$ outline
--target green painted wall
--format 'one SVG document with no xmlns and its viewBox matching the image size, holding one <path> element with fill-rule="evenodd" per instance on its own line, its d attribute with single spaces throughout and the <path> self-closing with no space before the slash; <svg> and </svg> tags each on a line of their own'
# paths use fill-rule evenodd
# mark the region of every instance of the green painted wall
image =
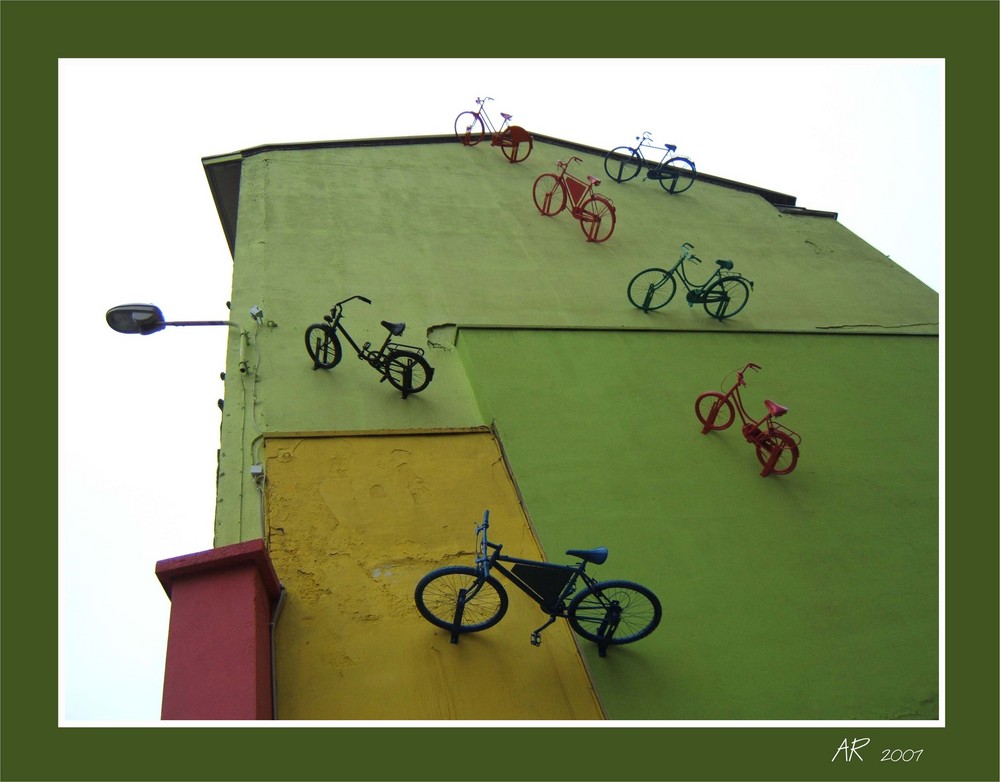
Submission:
<svg viewBox="0 0 1000 782">
<path fill-rule="evenodd" d="M 665 600 L 665 624 L 651 639 L 593 666 L 609 715 L 616 718 L 924 718 L 937 715 L 937 295 L 832 218 L 782 213 L 757 194 L 700 181 L 682 196 L 670 196 L 653 182 L 599 185 L 618 207 L 617 230 L 606 244 L 588 244 L 569 213 L 542 218 L 530 199 L 533 181 L 573 153 L 585 159 L 573 172 L 603 176 L 602 155 L 538 140 L 528 161 L 510 166 L 497 149 L 424 140 L 419 143 L 254 152 L 243 158 L 232 294 L 233 319 L 246 323 L 251 305 L 262 307 L 266 323 L 249 328 L 249 373 L 238 372 L 238 340 L 230 342 L 221 442 L 216 545 L 261 536 L 263 501 L 249 466 L 267 463 L 266 434 L 449 429 L 497 423 L 544 548 L 554 560 L 568 547 L 606 544 L 613 550 L 606 574 L 648 582 Z M 734 430 L 701 437 L 692 412 L 697 393 L 718 387 L 726 373 L 752 359 L 765 368 L 750 380 L 748 399 L 757 410 L 766 395 L 792 408 L 787 423 L 803 435 L 801 464 L 790 477 L 761 479 L 753 451 Z M 407 322 L 402 342 L 423 346 L 437 374 L 427 391 L 405 400 L 351 355 L 332 371 L 313 371 L 302 336 L 338 299 L 367 295 L 374 304 L 349 303 L 347 325 L 360 340 L 382 341 L 381 319 Z M 660 312 L 643 314 L 625 299 L 626 284 L 640 269 L 671 264 L 686 240 L 707 263 L 689 270 L 696 280 L 709 276 L 715 258 L 729 258 L 756 286 L 745 312 L 720 324 L 679 297 Z"/>
<path fill-rule="evenodd" d="M 566 213 L 548 219 L 538 214 L 530 197 L 534 179 L 573 153 L 583 158 L 575 173 L 603 175 L 602 156 L 539 141 L 528 161 L 511 166 L 495 147 L 432 143 L 258 152 L 243 159 L 232 297 L 232 319 L 249 324 L 248 308 L 258 306 L 277 327 L 250 326 L 250 374 L 238 372 L 238 339 L 232 335 L 228 359 L 215 538 L 217 546 L 260 535 L 259 498 L 248 470 L 260 461 L 259 444 L 263 432 L 462 426 L 483 424 L 467 382 L 448 345 L 449 331 L 437 332 L 441 349 L 429 348 L 437 373 L 429 392 L 405 402 L 374 382 L 374 372 L 349 357 L 331 372 L 313 372 L 303 346 L 303 332 L 336 301 L 361 292 L 374 304 L 350 303 L 347 324 L 359 339 L 382 340 L 381 319 L 407 322 L 403 343 L 426 345 L 428 330 L 439 324 L 694 329 L 725 333 L 759 330 L 937 333 L 937 294 L 832 219 L 783 214 L 755 194 L 699 182 L 681 196 L 669 196 L 655 182 L 604 183 L 597 189 L 615 200 L 619 219 L 615 233 L 605 244 L 586 244 L 577 223 Z M 728 258 L 757 285 L 747 309 L 731 322 L 717 323 L 679 300 L 649 316 L 628 305 L 624 289 L 637 270 L 674 261 L 681 242 L 690 241 L 703 259 Z"/>
<path fill-rule="evenodd" d="M 664 605 L 664 626 L 623 654 L 590 663 L 610 718 L 674 719 L 924 719 L 937 717 L 937 436 L 936 338 L 923 337 L 752 335 L 464 330 L 458 343 L 485 414 L 494 418 L 546 553 L 554 560 L 567 548 L 608 545 L 612 553 L 601 575 L 636 580 L 656 590 Z M 799 465 L 789 476 L 763 478 L 753 449 L 735 428 L 702 436 L 693 408 L 699 393 L 720 388 L 723 376 L 751 360 L 764 368 L 750 377 L 743 397 L 750 411 L 760 413 L 767 397 L 791 408 L 783 421 L 803 436 Z"/>
</svg>

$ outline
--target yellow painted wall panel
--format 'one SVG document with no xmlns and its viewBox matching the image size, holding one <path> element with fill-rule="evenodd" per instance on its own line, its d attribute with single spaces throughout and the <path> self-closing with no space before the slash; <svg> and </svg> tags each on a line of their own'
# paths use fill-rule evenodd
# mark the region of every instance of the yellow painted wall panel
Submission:
<svg viewBox="0 0 1000 782">
<path fill-rule="evenodd" d="M 545 630 L 541 647 L 530 646 L 530 633 L 548 618 L 524 595 L 510 586 L 510 610 L 497 626 L 450 643 L 450 634 L 429 624 L 416 610 L 412 593 L 421 576 L 441 566 L 474 563 L 475 526 L 486 508 L 491 511 L 491 538 L 504 545 L 505 554 L 543 559 L 493 434 L 487 431 L 451 434 L 392 434 L 315 437 L 267 437 L 266 520 L 270 553 L 287 594 L 276 632 L 276 677 L 280 720 L 592 720 L 605 718 L 573 635 L 564 621 Z"/>
</svg>

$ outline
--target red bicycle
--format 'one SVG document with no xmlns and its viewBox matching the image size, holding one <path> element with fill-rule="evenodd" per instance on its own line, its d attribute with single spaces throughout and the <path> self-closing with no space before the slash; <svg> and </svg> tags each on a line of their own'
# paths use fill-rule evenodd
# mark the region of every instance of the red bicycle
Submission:
<svg viewBox="0 0 1000 782">
<path fill-rule="evenodd" d="M 567 170 L 569 163 L 574 161 L 582 163 L 581 158 L 573 156 L 566 162 L 557 161 L 558 173 L 546 173 L 539 176 L 533 186 L 534 203 L 542 215 L 551 217 L 560 213 L 565 207 L 568 199 L 571 205 L 571 214 L 579 222 L 587 241 L 598 242 L 606 241 L 614 231 L 616 215 L 612 200 L 592 191 L 602 181 L 589 174 L 586 182 L 569 174 Z"/>
<path fill-rule="evenodd" d="M 768 399 L 763 401 L 768 413 L 757 421 L 748 414 L 741 398 L 740 387 L 747 385 L 744 376 L 748 369 L 759 371 L 761 366 L 750 362 L 737 372 L 737 382 L 724 394 L 715 391 L 705 392 L 698 397 L 695 404 L 696 415 L 703 425 L 702 435 L 714 430 L 724 430 L 732 424 L 735 418 L 734 406 L 742 421 L 742 433 L 748 443 L 755 445 L 758 459 L 763 467 L 761 476 L 765 477 L 771 474 L 785 475 L 791 472 L 797 464 L 801 439 L 797 433 L 773 420 L 786 414 L 788 409 Z"/>
<path fill-rule="evenodd" d="M 483 140 L 488 129 L 491 140 L 491 145 L 499 147 L 510 163 L 522 162 L 530 155 L 533 145 L 533 138 L 523 127 L 510 125 L 512 115 L 500 112 L 503 122 L 498 130 L 493 124 L 485 109 L 485 102 L 493 100 L 491 97 L 477 98 L 476 102 L 479 107 L 476 111 L 465 111 L 459 114 L 454 123 L 455 135 L 464 146 L 474 146 Z"/>
</svg>

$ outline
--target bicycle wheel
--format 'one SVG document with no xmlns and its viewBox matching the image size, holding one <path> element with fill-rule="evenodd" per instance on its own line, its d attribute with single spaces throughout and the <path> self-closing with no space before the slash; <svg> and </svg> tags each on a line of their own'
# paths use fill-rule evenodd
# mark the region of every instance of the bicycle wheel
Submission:
<svg viewBox="0 0 1000 782">
<path fill-rule="evenodd" d="M 385 376 L 394 387 L 403 392 L 404 398 L 410 394 L 419 392 L 426 388 L 433 375 L 433 370 L 422 356 L 408 351 L 394 351 L 388 356 L 385 368 Z"/>
<path fill-rule="evenodd" d="M 646 312 L 664 307 L 673 297 L 677 286 L 673 275 L 661 268 L 650 268 L 635 275 L 630 282 L 627 291 L 629 301 L 635 306 Z"/>
<path fill-rule="evenodd" d="M 728 397 L 718 392 L 712 391 L 701 394 L 696 400 L 695 409 L 698 419 L 703 425 L 703 433 L 713 430 L 721 431 L 727 428 L 734 422 L 734 408 Z M 717 407 L 718 408 L 713 419 L 712 412 Z"/>
<path fill-rule="evenodd" d="M 659 180 L 662 187 L 670 193 L 677 194 L 684 192 L 692 186 L 696 177 L 695 165 L 691 160 L 681 157 L 676 157 L 668 160 L 662 165 Z"/>
<path fill-rule="evenodd" d="M 540 213 L 546 216 L 553 216 L 559 213 L 565 208 L 566 200 L 566 194 L 561 181 L 555 174 L 547 173 L 539 176 L 533 186 L 533 197 L 536 207 Z"/>
<path fill-rule="evenodd" d="M 320 368 L 329 369 L 335 367 L 339 362 L 342 356 L 341 346 L 335 332 L 328 326 L 324 324 L 313 324 L 305 331 L 305 342 L 308 353 L 314 362 L 314 368 Z"/>
<path fill-rule="evenodd" d="M 464 633 L 482 631 L 498 623 L 508 608 L 508 596 L 502 585 L 492 576 L 488 575 L 484 578 L 476 568 L 465 566 L 451 566 L 434 570 L 423 577 L 416 587 L 414 597 L 417 608 L 423 617 L 436 626 L 453 632 Z M 465 597 L 460 609 L 459 602 L 461 590 L 465 590 Z"/>
<path fill-rule="evenodd" d="M 604 160 L 604 167 L 608 177 L 620 183 L 628 181 L 635 177 L 643 167 L 643 159 L 635 149 L 627 146 L 621 146 L 610 151 Z"/>
<path fill-rule="evenodd" d="M 737 314 L 745 307 L 750 295 L 750 288 L 746 281 L 739 277 L 722 277 L 706 289 L 704 293 L 704 308 L 709 315 L 720 320 L 729 318 Z"/>
<path fill-rule="evenodd" d="M 505 135 L 501 148 L 504 155 L 511 163 L 516 163 L 523 162 L 531 153 L 533 146 L 533 140 L 529 137 L 525 140 L 514 141 L 509 130 Z"/>
<path fill-rule="evenodd" d="M 781 431 L 771 430 L 764 435 L 756 444 L 757 458 L 765 469 L 762 475 L 766 475 L 769 471 L 780 476 L 790 473 L 797 464 L 798 454 L 798 446 L 792 438 Z M 772 468 L 768 471 L 767 466 L 777 451 Z"/>
<path fill-rule="evenodd" d="M 468 146 L 473 146 L 482 141 L 485 136 L 485 127 L 482 119 L 480 115 L 471 111 L 466 111 L 459 114 L 455 121 L 454 125 L 455 135 L 462 144 Z"/>
<path fill-rule="evenodd" d="M 608 199 L 600 195 L 594 195 L 582 204 L 579 211 L 579 223 L 588 241 L 598 243 L 606 241 L 614 231 L 616 219 L 614 206 Z"/>
<path fill-rule="evenodd" d="M 617 645 L 634 642 L 648 636 L 659 624 L 663 611 L 658 599 L 648 588 L 629 581 L 608 581 L 595 584 L 574 597 L 567 610 L 567 618 L 573 630 L 583 637 L 598 644 Z"/>
</svg>

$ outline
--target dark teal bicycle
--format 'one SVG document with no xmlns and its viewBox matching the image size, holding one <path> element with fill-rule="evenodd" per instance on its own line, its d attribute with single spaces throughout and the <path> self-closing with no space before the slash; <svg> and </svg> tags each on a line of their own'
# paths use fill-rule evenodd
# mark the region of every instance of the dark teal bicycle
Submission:
<svg viewBox="0 0 1000 782">
<path fill-rule="evenodd" d="M 660 309 L 671 301 L 677 289 L 678 278 L 687 290 L 686 298 L 689 305 L 702 304 L 711 317 L 722 320 L 732 317 L 741 311 L 747 304 L 754 282 L 733 271 L 733 261 L 720 259 L 716 261 L 717 268 L 711 277 L 702 284 L 694 284 L 687 278 L 684 265 L 689 260 L 700 264 L 701 260 L 693 254 L 693 245 L 684 242 L 681 246 L 681 256 L 670 270 L 654 267 L 640 272 L 633 277 L 628 286 L 627 293 L 629 301 L 644 312 Z"/>
<path fill-rule="evenodd" d="M 607 547 L 569 550 L 565 554 L 580 559 L 574 566 L 523 559 L 501 554 L 502 545 L 488 541 L 489 510 L 476 528 L 477 554 L 475 566 L 447 566 L 428 573 L 415 587 L 415 603 L 421 615 L 434 625 L 451 632 L 451 643 L 457 643 L 461 634 L 481 631 L 495 626 L 508 610 L 508 593 L 491 571 L 498 571 L 537 603 L 550 619 L 531 634 L 531 644 L 541 645 L 540 633 L 560 617 L 566 618 L 575 633 L 598 645 L 600 657 L 604 657 L 608 646 L 632 643 L 648 636 L 660 622 L 663 610 L 656 595 L 645 587 L 629 581 L 597 581 L 584 571 L 587 564 L 602 565 L 608 557 Z M 577 592 L 581 580 L 584 588 Z"/>
</svg>

